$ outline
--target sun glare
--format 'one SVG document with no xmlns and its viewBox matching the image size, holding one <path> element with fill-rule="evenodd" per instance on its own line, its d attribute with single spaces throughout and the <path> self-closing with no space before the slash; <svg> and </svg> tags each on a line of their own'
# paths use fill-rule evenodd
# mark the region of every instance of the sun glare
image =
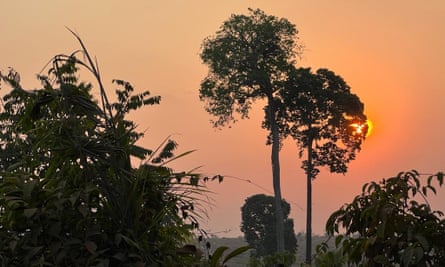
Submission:
<svg viewBox="0 0 445 267">
<path fill-rule="evenodd" d="M 371 133 L 373 129 L 373 125 L 372 121 L 368 120 L 366 122 L 368 128 L 367 130 L 366 137 L 368 137 Z"/>
<path fill-rule="evenodd" d="M 350 125 L 352 128 L 353 129 L 352 132 L 353 135 L 363 135 L 366 130 L 366 136 L 367 138 L 370 134 L 372 130 L 373 126 L 372 122 L 369 120 L 367 120 L 364 124 L 354 123 Z"/>
</svg>

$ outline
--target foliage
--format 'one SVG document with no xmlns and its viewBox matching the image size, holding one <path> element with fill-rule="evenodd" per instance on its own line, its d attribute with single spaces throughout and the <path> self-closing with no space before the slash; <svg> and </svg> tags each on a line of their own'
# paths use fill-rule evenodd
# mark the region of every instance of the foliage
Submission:
<svg viewBox="0 0 445 267">
<path fill-rule="evenodd" d="M 201 83 L 200 92 L 200 99 L 205 102 L 205 110 L 217 118 L 213 123 L 216 128 L 236 121 L 236 112 L 243 118 L 248 118 L 249 111 L 255 100 L 266 99 L 269 104 L 264 113 L 270 123 L 271 140 L 272 148 L 271 154 L 273 181 L 276 206 L 278 243 L 276 248 L 281 252 L 284 248 L 283 216 L 281 208 L 281 196 L 279 158 L 279 148 L 281 140 L 275 124 L 277 113 L 273 102 L 278 93 L 283 87 L 289 71 L 294 63 L 296 54 L 296 48 L 301 49 L 296 44 L 295 40 L 297 32 L 295 26 L 286 19 L 268 15 L 258 9 L 249 9 L 250 15 L 232 15 L 220 28 L 215 35 L 205 39 L 202 45 L 201 59 L 209 68 L 209 73 Z"/>
<path fill-rule="evenodd" d="M 319 167 L 328 166 L 331 172 L 345 173 L 347 169 L 347 163 L 354 159 L 356 154 L 359 150 L 367 132 L 366 117 L 363 113 L 364 106 L 358 97 L 350 92 L 350 88 L 342 78 L 331 71 L 326 69 L 320 69 L 313 73 L 310 68 L 299 68 L 293 70 L 286 81 L 286 85 L 280 94 L 281 98 L 274 100 L 278 110 L 277 122 L 279 130 L 282 136 L 291 135 L 297 142 L 300 159 L 303 155 L 303 151 L 307 152 L 307 159 L 303 161 L 302 166 L 307 176 L 307 189 L 306 258 L 306 262 L 310 263 L 312 256 L 311 232 L 312 224 L 312 181 L 319 172 Z M 352 124 L 364 125 L 361 133 L 355 133 L 352 128 Z M 272 128 L 266 116 L 264 124 L 265 128 Z"/>
<path fill-rule="evenodd" d="M 130 83 L 115 79 L 117 102 L 109 103 L 98 69 L 91 59 L 81 40 L 76 35 L 83 49 L 69 55 L 58 55 L 53 59 L 47 75 L 38 75 L 42 88 L 29 91 L 21 87 L 19 74 L 10 68 L 9 74 L 1 75 L 1 80 L 13 88 L 5 97 L 0 117 L 0 262 L 2 266 L 163 266 L 182 261 L 175 251 L 192 233 L 197 226 L 196 194 L 202 192 L 198 184 L 199 177 L 195 174 L 183 172 L 176 173 L 165 165 L 174 158 L 175 142 L 167 139 L 155 150 L 146 149 L 135 144 L 144 135 L 136 130 L 135 123 L 126 119 L 127 114 L 144 106 L 158 104 L 161 97 L 151 97 L 148 91 L 136 95 Z M 93 74 L 99 87 L 100 103 L 93 98 L 93 84 L 78 81 L 78 68 L 85 68 Z M 142 163 L 136 167 L 131 166 L 134 159 L 139 159 Z M 78 53 L 86 58 L 86 62 L 78 60 Z"/>
<path fill-rule="evenodd" d="M 437 182 L 439 186 L 443 186 L 444 172 L 429 176 L 425 182 L 417 171 L 399 173 L 396 177 L 384 179 L 378 183 L 371 182 L 364 185 L 361 194 L 355 197 L 353 201 L 332 214 L 328 220 L 326 227 L 328 234 L 333 235 L 343 228 L 345 233 L 337 237 L 336 246 L 340 246 L 349 263 L 361 266 L 393 266 L 397 264 L 401 266 L 445 266 L 445 220 L 441 218 L 444 212 L 432 210 L 427 200 L 428 193 L 437 193 L 433 183 Z"/>
<path fill-rule="evenodd" d="M 251 255 L 258 258 L 273 255 L 276 253 L 276 235 L 274 197 L 261 194 L 257 194 L 246 199 L 245 203 L 241 209 L 242 213 L 242 218 L 241 231 L 244 233 L 245 239 L 254 250 Z M 297 240 L 294 231 L 293 219 L 288 218 L 290 211 L 290 205 L 284 200 L 282 200 L 282 205 L 284 214 L 285 244 L 285 248 L 291 255 L 295 255 L 297 248 Z"/>
<path fill-rule="evenodd" d="M 225 21 L 215 36 L 209 37 L 203 41 L 201 57 L 204 63 L 209 66 L 209 75 L 201 82 L 200 99 L 206 101 L 206 110 L 218 118 L 214 122 L 215 126 L 222 126 L 235 121 L 234 112 L 239 113 L 242 118 L 246 118 L 253 102 L 259 99 L 267 98 L 282 88 L 282 84 L 288 75 L 289 68 L 294 62 L 296 44 L 294 40 L 297 32 L 295 26 L 285 19 L 267 15 L 262 11 L 249 9 L 251 16 L 241 15 L 232 15 L 229 20 Z"/>
<path fill-rule="evenodd" d="M 270 267 L 277 266 L 288 267 L 292 266 L 293 263 L 295 263 L 296 259 L 295 253 L 291 253 L 290 251 L 285 251 L 281 253 L 276 253 L 259 258 L 251 257 L 248 266 L 251 267 Z"/>
<path fill-rule="evenodd" d="M 302 168 L 314 179 L 319 172 L 318 167 L 328 166 L 331 172 L 342 173 L 347 172 L 347 163 L 354 159 L 356 154 L 360 149 L 367 132 L 366 117 L 364 113 L 364 106 L 357 95 L 353 94 L 343 78 L 328 69 L 319 69 L 314 73 L 308 68 L 299 68 L 294 70 L 287 81 L 288 85 L 281 93 L 282 98 L 278 105 L 280 114 L 278 123 L 280 131 L 284 136 L 290 135 L 296 140 L 299 150 L 299 156 L 303 157 L 303 152 L 312 148 L 311 162 L 303 160 Z M 353 124 L 364 125 L 361 133 L 354 132 Z"/>
<path fill-rule="evenodd" d="M 235 249 L 226 255 L 223 254 L 230 248 L 226 246 L 221 246 L 217 248 L 216 249 L 211 255 L 209 254 L 208 260 L 202 264 L 202 267 L 223 267 L 227 266 L 226 263 L 231 259 L 240 255 L 244 253 L 252 247 L 248 246 L 243 246 Z M 207 249 L 210 249 L 210 246 L 207 246 Z"/>
<path fill-rule="evenodd" d="M 328 243 L 324 242 L 317 246 L 316 249 L 317 254 L 315 256 L 315 266 L 322 267 L 332 267 L 345 266 L 347 260 L 345 256 L 341 247 L 336 249 L 329 249 Z"/>
</svg>

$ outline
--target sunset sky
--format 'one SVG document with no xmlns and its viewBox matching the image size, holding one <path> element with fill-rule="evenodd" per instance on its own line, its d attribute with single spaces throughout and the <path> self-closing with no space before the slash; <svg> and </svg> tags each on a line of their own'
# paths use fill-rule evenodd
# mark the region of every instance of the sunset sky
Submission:
<svg viewBox="0 0 445 267">
<path fill-rule="evenodd" d="M 188 170 L 201 166 L 200 171 L 206 175 L 222 174 L 226 176 L 223 184 L 211 184 L 213 206 L 207 208 L 209 219 L 203 223 L 208 232 L 228 236 L 240 236 L 240 208 L 247 197 L 259 193 L 272 194 L 270 147 L 265 145 L 267 132 L 260 127 L 263 114 L 261 103 L 254 106 L 249 120 L 240 120 L 230 128 L 214 129 L 198 95 L 200 83 L 207 73 L 207 67 L 200 62 L 199 53 L 203 39 L 215 33 L 223 22 L 233 14 L 247 13 L 248 8 L 260 8 L 268 14 L 286 18 L 297 26 L 299 42 L 306 47 L 298 66 L 328 68 L 343 77 L 365 105 L 365 112 L 375 126 L 355 161 L 351 163 L 347 175 L 332 175 L 324 168 L 313 184 L 313 231 L 323 235 L 325 221 L 331 213 L 360 193 L 362 185 L 367 182 L 393 176 L 399 172 L 414 169 L 426 174 L 445 170 L 445 0 L 422 1 L 410 0 L 377 1 L 369 0 L 320 0 L 316 1 L 288 0 L 182 0 L 86 1 L 10 1 L 0 0 L 0 70 L 5 71 L 11 66 L 20 72 L 24 87 L 32 89 L 38 86 L 35 76 L 55 54 L 70 53 L 80 47 L 66 27 L 70 28 L 80 35 L 91 53 L 97 57 L 104 81 L 111 95 L 115 90 L 110 81 L 115 78 L 129 81 L 139 90 L 149 90 L 154 95 L 162 95 L 161 105 L 147 108 L 131 116 L 147 134 L 141 144 L 153 148 L 170 134 L 179 144 L 178 151 L 197 150 L 171 165 L 178 170 Z M 282 195 L 291 205 L 296 232 L 305 231 L 306 188 L 305 179 L 293 140 L 287 140 L 281 152 Z M 433 209 L 445 210 L 445 189 L 441 188 L 432 202 Z M 87 81 L 92 77 L 81 77 Z"/>
</svg>

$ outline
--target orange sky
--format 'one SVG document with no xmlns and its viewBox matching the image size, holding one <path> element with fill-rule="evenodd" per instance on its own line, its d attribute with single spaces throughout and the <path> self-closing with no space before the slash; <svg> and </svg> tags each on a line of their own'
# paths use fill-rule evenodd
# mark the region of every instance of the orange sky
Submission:
<svg viewBox="0 0 445 267">
<path fill-rule="evenodd" d="M 208 71 L 198 57 L 202 40 L 217 31 L 222 22 L 233 13 L 246 13 L 248 7 L 259 8 L 269 14 L 287 18 L 298 27 L 300 41 L 307 47 L 299 66 L 327 67 L 343 77 L 365 104 L 367 116 L 374 122 L 374 130 L 346 175 L 330 175 L 325 168 L 313 184 L 313 228 L 316 233 L 323 233 L 325 220 L 335 210 L 359 193 L 363 183 L 395 175 L 400 171 L 415 169 L 427 174 L 445 169 L 445 122 L 444 118 L 445 84 L 445 1 L 435 0 L 424 2 L 413 0 L 375 1 L 329 0 L 310 1 L 290 0 L 271 1 L 222 0 L 200 0 L 70 1 L 3 1 L 0 5 L 0 71 L 12 66 L 21 73 L 23 85 L 29 88 L 39 86 L 34 78 L 51 57 L 59 53 L 70 53 L 79 47 L 65 27 L 69 27 L 79 33 L 90 51 L 98 59 L 104 80 L 108 86 L 113 78 L 128 80 L 141 90 L 148 89 L 154 94 L 163 96 L 159 107 L 150 107 L 134 115 L 142 130 L 147 129 L 143 145 L 154 147 L 170 134 L 177 140 L 181 151 L 197 149 L 194 153 L 176 162 L 173 167 L 184 170 L 200 166 L 203 173 L 228 175 L 222 184 L 212 185 L 214 205 L 208 212 L 210 219 L 205 225 L 209 232 L 225 231 L 224 235 L 239 236 L 240 208 L 251 194 L 272 192 L 270 157 L 270 147 L 265 146 L 266 132 L 261 129 L 262 107 L 258 105 L 252 110 L 251 119 L 242 121 L 221 131 L 213 129 L 198 97 L 199 84 Z M 288 139 L 281 154 L 283 196 L 290 202 L 297 232 L 305 230 L 305 181 L 294 143 Z M 434 209 L 445 209 L 445 190 L 441 188 L 432 203 Z M 250 180 L 259 186 L 229 176 Z M 109 85 L 110 94 L 115 90 Z"/>
</svg>

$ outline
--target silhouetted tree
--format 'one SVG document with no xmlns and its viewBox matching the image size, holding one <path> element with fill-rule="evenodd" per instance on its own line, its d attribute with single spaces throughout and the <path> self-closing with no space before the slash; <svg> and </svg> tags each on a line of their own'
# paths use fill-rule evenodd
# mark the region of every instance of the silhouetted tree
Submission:
<svg viewBox="0 0 445 267">
<path fill-rule="evenodd" d="M 267 15 L 262 11 L 249 9 L 250 15 L 232 15 L 229 20 L 225 21 L 215 35 L 205 39 L 202 45 L 201 59 L 209 68 L 209 72 L 206 78 L 202 81 L 200 91 L 200 99 L 206 103 L 206 111 L 218 118 L 214 122 L 215 127 L 223 126 L 236 120 L 234 113 L 239 113 L 242 118 L 247 118 L 251 106 L 255 100 L 265 99 L 268 105 L 264 112 L 269 121 L 271 137 L 269 142 L 272 146 L 271 155 L 273 182 L 276 208 L 277 246 L 278 251 L 284 251 L 283 213 L 281 209 L 281 199 L 279 153 L 281 137 L 276 125 L 277 115 L 277 109 L 274 104 L 274 100 L 282 89 L 294 62 L 296 45 L 295 40 L 297 32 L 295 26 L 285 19 Z"/>
<path fill-rule="evenodd" d="M 343 254 L 348 263 L 357 266 L 445 266 L 445 222 L 442 211 L 433 211 L 427 200 L 428 193 L 436 193 L 435 183 L 442 187 L 444 180 L 444 173 L 440 172 L 424 180 L 417 171 L 401 172 L 397 176 L 382 180 L 378 183 L 371 182 L 364 185 L 361 194 L 355 197 L 351 203 L 345 205 L 331 215 L 326 224 L 326 230 L 329 235 L 343 233 L 336 237 L 336 245 Z"/>
<path fill-rule="evenodd" d="M 273 255 L 276 251 L 276 237 L 275 203 L 273 196 L 267 196 L 263 194 L 258 194 L 247 198 L 241 209 L 242 215 L 242 219 L 241 230 L 244 234 L 245 238 L 249 245 L 255 249 L 253 252 L 253 256 L 258 257 Z M 294 231 L 294 225 L 293 220 L 288 218 L 290 211 L 290 205 L 283 198 L 282 203 L 284 219 L 283 222 L 285 234 L 285 250 L 295 254 L 297 247 L 297 240 Z"/>
<path fill-rule="evenodd" d="M 350 88 L 342 78 L 333 72 L 326 69 L 319 69 L 315 74 L 308 68 L 299 68 L 294 70 L 286 82 L 287 84 L 281 92 L 282 101 L 276 101 L 276 106 L 278 110 L 278 126 L 280 133 L 284 136 L 291 135 L 297 142 L 299 149 L 299 154 L 301 158 L 306 150 L 307 159 L 303 161 L 302 167 L 307 175 L 307 187 L 306 262 L 311 263 L 312 245 L 311 239 L 312 197 L 312 180 L 318 175 L 320 166 L 328 166 L 331 172 L 340 173 L 345 173 L 349 162 L 354 159 L 361 146 L 367 132 L 366 117 L 364 113 L 364 105 L 356 95 L 350 92 Z M 358 126 L 361 131 L 356 131 Z"/>
</svg>

